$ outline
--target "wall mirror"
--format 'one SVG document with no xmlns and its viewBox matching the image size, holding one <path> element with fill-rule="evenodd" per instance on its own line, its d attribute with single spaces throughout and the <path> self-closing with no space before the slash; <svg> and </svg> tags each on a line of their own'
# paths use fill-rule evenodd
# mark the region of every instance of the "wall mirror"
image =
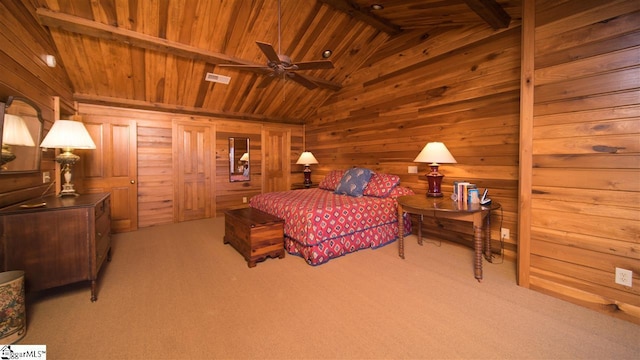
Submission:
<svg viewBox="0 0 640 360">
<path fill-rule="evenodd" d="M 250 179 L 249 143 L 249 138 L 241 137 L 230 137 L 229 140 L 230 174 L 230 182 L 234 182 L 249 181 Z"/>
<path fill-rule="evenodd" d="M 10 97 L 5 104 L 2 104 L 2 116 L 0 119 L 0 139 L 2 139 L 2 153 L 0 167 L 0 174 L 13 173 L 36 172 L 40 170 L 40 157 L 41 151 L 39 147 L 41 139 L 43 127 L 43 120 L 39 108 L 26 99 Z"/>
</svg>

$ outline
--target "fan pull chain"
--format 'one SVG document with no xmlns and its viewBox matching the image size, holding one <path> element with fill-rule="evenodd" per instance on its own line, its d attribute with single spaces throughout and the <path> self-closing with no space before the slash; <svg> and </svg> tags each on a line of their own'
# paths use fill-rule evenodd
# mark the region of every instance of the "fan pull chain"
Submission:
<svg viewBox="0 0 640 360">
<path fill-rule="evenodd" d="M 282 54 L 281 47 L 281 0 L 278 0 L 278 55 Z"/>
<path fill-rule="evenodd" d="M 283 87 L 282 95 L 283 93 L 283 103 L 286 102 L 286 78 L 283 78 L 283 84 L 282 89 Z"/>
</svg>

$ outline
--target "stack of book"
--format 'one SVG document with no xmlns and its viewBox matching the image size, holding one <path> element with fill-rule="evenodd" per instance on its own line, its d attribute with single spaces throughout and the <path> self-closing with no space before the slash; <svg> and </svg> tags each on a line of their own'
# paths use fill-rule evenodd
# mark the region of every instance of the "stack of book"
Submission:
<svg viewBox="0 0 640 360">
<path fill-rule="evenodd" d="M 460 203 L 472 203 L 472 199 L 469 195 L 470 191 L 473 192 L 475 191 L 476 197 L 477 198 L 478 191 L 476 185 L 468 182 L 462 181 L 455 181 L 453 186 L 454 198 Z"/>
</svg>

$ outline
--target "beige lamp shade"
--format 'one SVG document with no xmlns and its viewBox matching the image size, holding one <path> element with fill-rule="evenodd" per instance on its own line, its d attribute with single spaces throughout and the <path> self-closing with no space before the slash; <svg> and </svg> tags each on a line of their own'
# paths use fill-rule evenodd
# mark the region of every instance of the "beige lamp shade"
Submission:
<svg viewBox="0 0 640 360">
<path fill-rule="evenodd" d="M 35 143 L 23 118 L 19 116 L 11 114 L 4 114 L 4 123 L 2 135 L 2 144 L 4 145 L 35 146 Z"/>
<path fill-rule="evenodd" d="M 74 186 L 71 182 L 71 167 L 79 160 L 79 156 L 73 153 L 73 149 L 96 149 L 96 146 L 82 122 L 67 120 L 56 120 L 46 136 L 40 145 L 43 148 L 61 148 L 62 152 L 56 156 L 56 161 L 62 165 L 65 182 L 62 186 L 62 190 L 58 196 L 77 196 Z"/>
<path fill-rule="evenodd" d="M 239 160 L 242 161 L 249 161 L 249 154 L 247 152 L 243 153 L 243 154 Z"/>
<path fill-rule="evenodd" d="M 82 122 L 80 122 L 69 120 L 56 120 L 54 124 L 40 145 L 43 148 L 79 149 L 95 149 L 96 146 Z"/>
<path fill-rule="evenodd" d="M 431 142 L 426 145 L 414 160 L 414 162 L 427 163 L 433 164 L 452 163 L 458 163 L 444 144 L 441 142 Z"/>
<path fill-rule="evenodd" d="M 429 186 L 427 194 L 427 197 L 442 197 L 443 195 L 441 191 L 441 182 L 444 175 L 438 172 L 439 164 L 444 163 L 458 163 L 446 147 L 442 142 L 429 142 L 422 150 L 414 160 L 414 162 L 429 163 L 430 169 L 431 171 L 425 175 L 428 181 Z"/>
<path fill-rule="evenodd" d="M 300 156 L 296 163 L 297 164 L 301 165 L 305 165 L 318 164 L 317 160 L 311 152 L 304 151 Z"/>
</svg>

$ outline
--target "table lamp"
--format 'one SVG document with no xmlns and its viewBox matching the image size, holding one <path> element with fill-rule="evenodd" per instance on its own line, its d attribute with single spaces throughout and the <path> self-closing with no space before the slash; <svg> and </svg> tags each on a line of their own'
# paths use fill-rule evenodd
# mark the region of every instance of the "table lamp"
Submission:
<svg viewBox="0 0 640 360">
<path fill-rule="evenodd" d="M 246 177 L 250 176 L 249 175 L 249 156 L 248 152 L 245 152 L 241 157 L 239 160 L 241 163 L 243 176 Z"/>
<path fill-rule="evenodd" d="M 5 164 L 15 160 L 16 156 L 11 150 L 11 145 L 20 146 L 27 146 L 34 147 L 35 143 L 23 118 L 17 115 L 9 114 L 4 114 L 4 122 L 2 134 L 2 152 L 0 165 L 4 170 Z"/>
<path fill-rule="evenodd" d="M 71 195 L 78 196 L 71 181 L 71 167 L 81 158 L 77 155 L 73 154 L 73 149 L 95 149 L 96 146 L 85 127 L 81 122 L 69 120 L 56 120 L 48 133 L 40 145 L 43 148 L 61 148 L 63 152 L 56 156 L 56 160 L 63 168 L 65 182 L 59 196 L 66 196 Z"/>
<path fill-rule="evenodd" d="M 318 164 L 318 162 L 311 152 L 305 151 L 300 156 L 296 163 L 297 164 L 304 165 L 304 186 L 308 188 L 312 185 L 311 177 L 311 173 L 310 164 Z"/>
<path fill-rule="evenodd" d="M 442 197 L 441 186 L 442 178 L 445 176 L 438 172 L 439 163 L 457 163 L 455 159 L 442 142 L 429 142 L 422 150 L 414 160 L 414 162 L 429 163 L 430 169 L 431 171 L 425 175 L 427 179 L 429 188 L 426 196 L 431 197 Z"/>
</svg>

